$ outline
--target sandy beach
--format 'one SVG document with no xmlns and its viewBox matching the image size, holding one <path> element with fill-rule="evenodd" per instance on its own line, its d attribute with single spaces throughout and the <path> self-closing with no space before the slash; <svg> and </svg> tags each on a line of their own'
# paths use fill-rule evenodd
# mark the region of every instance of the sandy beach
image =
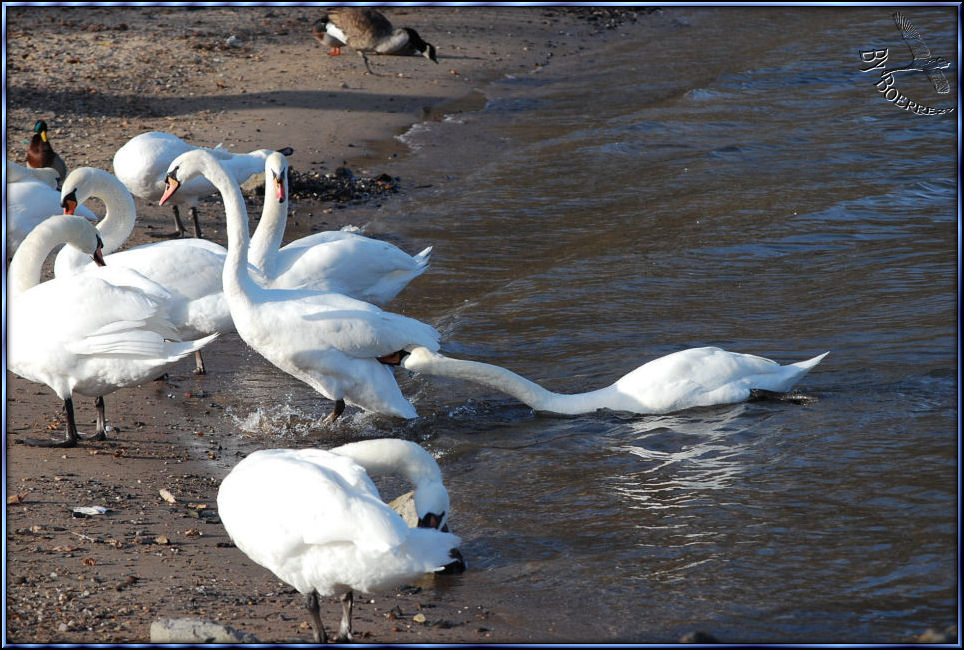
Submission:
<svg viewBox="0 0 964 650">
<path fill-rule="evenodd" d="M 193 8 L 7 7 L 7 159 L 23 164 L 35 120 L 46 119 L 52 144 L 70 168 L 89 166 L 110 170 L 113 153 L 130 138 L 145 131 L 165 131 L 205 147 L 220 144 L 234 151 L 293 146 L 290 163 L 295 172 L 325 174 L 344 164 L 364 177 L 387 173 L 399 180 L 399 192 L 416 193 L 421 186 L 444 182 L 445 169 L 432 178 L 409 177 L 404 146 L 392 138 L 416 122 L 479 107 L 488 81 L 592 55 L 593 42 L 620 37 L 644 16 L 602 9 L 496 8 L 387 8 L 386 13 L 397 25 L 410 25 L 438 49 L 438 65 L 419 57 L 372 57 L 373 76 L 351 50 L 334 57 L 311 35 L 311 26 L 322 10 L 317 7 Z M 218 481 L 241 456 L 270 441 L 237 437 L 227 412 L 241 397 L 230 388 L 233 374 L 268 365 L 233 335 L 225 335 L 205 350 L 209 374 L 195 378 L 190 362 L 180 365 L 163 380 L 106 397 L 110 439 L 66 450 L 26 447 L 17 439 L 62 435 L 61 403 L 51 390 L 6 372 L 6 641 L 10 643 L 147 643 L 151 623 L 160 618 L 199 618 L 222 623 L 269 643 L 310 643 L 312 636 L 300 595 L 234 548 L 216 516 Z M 457 643 L 563 641 L 537 604 L 492 601 L 483 593 L 461 603 L 447 597 L 448 585 L 471 580 L 471 572 L 458 576 L 430 576 L 396 594 L 356 595 L 355 641 L 379 643 Z M 367 204 L 306 201 L 295 203 L 285 240 L 359 221 Z M 128 246 L 157 241 L 148 235 L 172 230 L 170 210 L 137 200 L 138 224 Z M 219 199 L 201 202 L 204 235 L 224 245 L 224 214 Z M 92 399 L 75 399 L 82 433 L 93 428 Z M 341 614 L 339 602 L 323 602 L 322 617 L 331 631 Z M 104 515 L 76 516 L 79 506 L 106 506 Z M 260 197 L 251 195 L 249 213 L 260 214 Z M 418 250 L 424 242 L 395 242 L 408 251 Z M 336 430 L 322 446 L 341 444 Z"/>
</svg>

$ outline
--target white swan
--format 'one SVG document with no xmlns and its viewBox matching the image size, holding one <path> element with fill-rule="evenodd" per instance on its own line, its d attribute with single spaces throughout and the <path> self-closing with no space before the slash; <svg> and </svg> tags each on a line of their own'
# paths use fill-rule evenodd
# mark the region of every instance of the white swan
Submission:
<svg viewBox="0 0 964 650">
<path fill-rule="evenodd" d="M 427 374 L 464 379 L 490 387 L 513 396 L 536 410 L 565 415 L 576 415 L 603 409 L 641 414 L 664 414 L 696 407 L 737 403 L 753 396 L 787 392 L 813 367 L 817 365 L 829 352 L 808 360 L 784 366 L 763 357 L 726 351 L 714 346 L 682 350 L 653 360 L 637 368 L 605 388 L 590 392 L 570 395 L 554 393 L 504 368 L 485 363 L 448 358 L 426 348 L 413 348 L 400 364 L 407 369 Z"/>
<path fill-rule="evenodd" d="M 215 156 L 205 150 L 194 150 L 178 156 L 171 164 L 167 177 L 168 188 L 161 200 L 163 205 L 182 185 L 201 173 L 221 192 L 227 220 L 228 253 L 223 272 L 224 291 L 238 334 L 246 343 L 279 368 L 306 383 L 323 395 L 335 401 L 335 409 L 327 420 L 338 418 L 347 402 L 375 412 L 407 418 L 416 417 L 415 408 L 403 397 L 388 363 L 397 364 L 397 353 L 405 348 L 416 346 L 438 349 L 438 334 L 432 327 L 410 318 L 386 312 L 372 305 L 340 294 L 303 290 L 264 289 L 253 280 L 246 264 L 249 245 L 247 215 L 240 189 Z"/>
<path fill-rule="evenodd" d="M 379 305 L 388 304 L 409 282 L 427 270 L 432 247 L 428 247 L 413 257 L 392 244 L 349 232 L 335 231 L 318 233 L 299 239 L 280 248 L 286 224 L 288 208 L 288 167 L 286 157 L 277 151 L 265 159 L 265 200 L 261 218 L 250 241 L 248 261 L 262 272 L 265 278 L 262 284 L 268 288 L 305 289 L 336 292 Z"/>
<path fill-rule="evenodd" d="M 57 188 L 58 172 L 51 168 L 26 168 L 7 160 L 6 165 L 7 180 L 6 185 L 6 234 L 7 254 L 12 254 L 31 230 L 50 216 L 61 213 L 61 198 Z M 96 220 L 97 216 L 86 207 L 76 213 L 87 218 Z"/>
<path fill-rule="evenodd" d="M 101 260 L 99 239 L 95 227 L 82 217 L 56 214 L 38 225 L 23 242 L 11 262 L 8 273 L 7 368 L 27 380 L 49 385 L 63 401 L 66 417 L 66 436 L 62 442 L 30 441 L 26 444 L 46 446 L 75 446 L 79 438 L 75 425 L 72 398 L 73 392 L 96 398 L 97 431 L 93 439 L 105 438 L 104 396 L 120 388 L 138 385 L 154 378 L 168 366 L 213 340 L 214 335 L 190 342 L 170 342 L 176 335 L 167 321 L 164 305 L 169 296 L 162 287 L 127 269 L 98 268 L 75 276 L 39 283 L 44 260 L 55 246 L 66 242 Z"/>
<path fill-rule="evenodd" d="M 133 195 L 150 202 L 158 201 L 164 193 L 164 176 L 171 161 L 184 152 L 197 149 L 208 151 L 217 157 L 234 180 L 240 184 L 263 170 L 264 160 L 272 150 L 261 149 L 242 154 L 235 154 L 221 147 L 211 148 L 196 147 L 173 135 L 162 132 L 147 132 L 134 137 L 122 146 L 115 154 L 113 160 L 114 173 Z M 180 217 L 179 206 L 190 208 L 194 223 L 195 237 L 201 238 L 201 230 L 197 214 L 198 199 L 215 193 L 216 189 L 201 177 L 182 189 L 176 201 L 172 202 L 176 231 L 169 236 L 182 237 L 185 230 Z"/>
<path fill-rule="evenodd" d="M 108 172 L 90 167 L 82 167 L 70 172 L 62 187 L 62 206 L 68 213 L 92 197 L 100 199 L 106 207 L 106 214 L 97 225 L 103 244 L 104 260 L 110 268 L 122 267 L 134 270 L 165 288 L 171 294 L 167 304 L 168 319 L 181 340 L 189 340 L 213 333 L 221 334 L 234 331 L 234 324 L 224 297 L 221 277 L 226 251 L 222 246 L 204 239 L 188 238 L 145 245 L 114 253 L 127 239 L 133 230 L 136 217 L 134 201 L 122 183 Z M 66 247 L 57 255 L 54 266 L 55 276 L 59 278 L 76 274 L 91 266 L 90 258 L 71 247 Z M 206 369 L 199 349 L 195 354 L 195 374 L 204 374 Z"/>
<path fill-rule="evenodd" d="M 353 592 L 381 593 L 462 559 L 457 550 L 459 537 L 427 526 L 429 521 L 442 525 L 449 509 L 449 499 L 438 465 L 429 453 L 415 443 L 396 439 L 377 439 L 352 443 L 327 451 L 316 449 L 277 449 L 256 451 L 237 464 L 221 483 L 217 498 L 219 518 L 236 546 L 251 559 L 305 595 L 316 643 L 327 643 L 327 635 L 321 621 L 318 598 L 339 594 L 344 607 L 337 641 L 350 641 Z M 383 502 L 369 475 L 399 473 L 414 484 L 416 509 L 424 527 L 409 528 L 398 514 Z"/>
</svg>

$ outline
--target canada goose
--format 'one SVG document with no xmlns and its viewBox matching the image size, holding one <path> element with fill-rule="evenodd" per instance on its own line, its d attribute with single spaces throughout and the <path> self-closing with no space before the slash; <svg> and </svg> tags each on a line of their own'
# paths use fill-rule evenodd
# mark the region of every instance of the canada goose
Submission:
<svg viewBox="0 0 964 650">
<path fill-rule="evenodd" d="M 313 36 L 331 49 L 330 55 L 339 55 L 341 46 L 346 45 L 357 51 L 362 57 L 368 72 L 374 74 L 367 58 L 368 53 L 405 56 L 414 55 L 421 55 L 437 63 L 436 48 L 424 41 L 413 28 L 394 28 L 390 21 L 380 12 L 372 8 L 358 8 L 345 7 L 330 10 L 313 24 Z"/>
</svg>

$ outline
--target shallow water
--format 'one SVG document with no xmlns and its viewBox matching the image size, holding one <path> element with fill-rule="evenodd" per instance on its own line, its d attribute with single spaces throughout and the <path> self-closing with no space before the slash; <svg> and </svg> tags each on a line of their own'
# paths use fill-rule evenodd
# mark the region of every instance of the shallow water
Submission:
<svg viewBox="0 0 964 650">
<path fill-rule="evenodd" d="M 510 398 L 457 381 L 399 376 L 422 417 L 405 425 L 350 411 L 340 426 L 346 436 L 407 435 L 437 452 L 453 499 L 452 521 L 471 569 L 448 588 L 500 602 L 519 614 L 507 621 L 541 640 L 672 641 L 691 629 L 704 629 L 729 642 L 896 642 L 957 621 L 957 138 L 955 117 L 914 116 L 885 101 L 861 68 L 859 51 L 890 46 L 894 65 L 909 57 L 887 9 L 695 9 L 657 12 L 610 47 L 594 50 L 574 72 L 558 77 L 554 66 L 493 84 L 485 109 L 421 125 L 404 136 L 414 174 L 446 179 L 372 212 L 371 232 L 390 235 L 412 252 L 433 243 L 433 266 L 390 306 L 439 327 L 445 353 L 503 365 L 558 392 L 580 392 L 602 387 L 647 360 L 680 349 L 712 344 L 789 363 L 832 351 L 799 385 L 819 400 L 809 405 L 750 403 L 648 417 L 609 413 L 569 418 L 539 415 Z M 246 427 L 294 444 L 312 443 L 312 422 L 330 406 L 305 388 L 282 383 L 271 373 L 239 373 L 237 398 L 248 394 L 271 406 L 233 414 Z M 955 50 L 956 10 L 918 7 L 906 12 L 934 52 L 951 59 Z M 953 94 L 937 96 L 921 72 L 898 76 L 898 88 L 932 106 L 950 106 L 957 89 L 956 62 L 946 71 Z"/>
</svg>

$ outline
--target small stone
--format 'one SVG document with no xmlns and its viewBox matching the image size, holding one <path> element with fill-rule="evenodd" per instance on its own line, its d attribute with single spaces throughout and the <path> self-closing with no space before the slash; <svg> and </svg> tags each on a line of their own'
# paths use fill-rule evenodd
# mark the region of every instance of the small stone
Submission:
<svg viewBox="0 0 964 650">
<path fill-rule="evenodd" d="M 251 643 L 259 643 L 258 639 L 251 635 L 217 623 L 200 619 L 184 618 L 180 619 L 159 619 L 151 623 L 150 632 L 150 643 L 219 643 L 228 644 Z"/>
</svg>

